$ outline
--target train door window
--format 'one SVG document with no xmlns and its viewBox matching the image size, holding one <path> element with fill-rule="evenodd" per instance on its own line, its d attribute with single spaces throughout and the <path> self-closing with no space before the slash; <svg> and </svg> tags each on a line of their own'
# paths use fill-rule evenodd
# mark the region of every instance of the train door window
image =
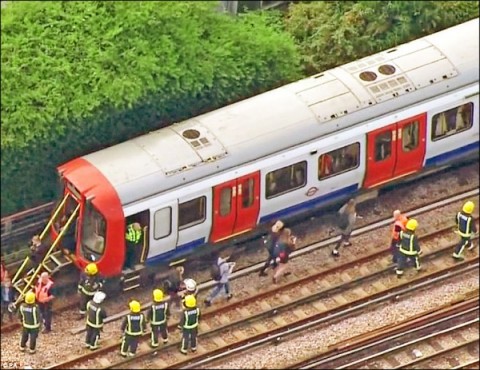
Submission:
<svg viewBox="0 0 480 370">
<path fill-rule="evenodd" d="M 268 199 L 297 189 L 305 186 L 307 175 L 307 161 L 303 161 L 292 165 L 284 167 L 266 174 L 266 198 Z"/>
<path fill-rule="evenodd" d="M 254 201 L 254 179 L 250 178 L 249 178 L 241 184 L 242 190 L 242 206 L 243 208 L 247 208 L 253 205 Z"/>
<path fill-rule="evenodd" d="M 323 154 L 319 156 L 318 163 L 318 179 L 321 180 L 353 169 L 359 167 L 360 144 L 357 142 Z"/>
<path fill-rule="evenodd" d="M 231 213 L 232 188 L 229 186 L 222 189 L 220 195 L 220 216 L 225 216 Z"/>
<path fill-rule="evenodd" d="M 156 211 L 154 215 L 154 239 L 157 240 L 169 236 L 171 233 L 171 225 L 172 211 L 171 207 L 167 207 Z"/>
<path fill-rule="evenodd" d="M 94 253 L 98 255 L 102 255 L 104 251 L 105 246 L 106 228 L 106 223 L 104 217 L 95 209 L 91 203 L 87 202 L 85 206 L 83 221 L 82 234 L 82 246 L 89 251 Z"/>
<path fill-rule="evenodd" d="M 432 117 L 432 141 L 435 141 L 468 129 L 473 125 L 473 103 L 470 102 L 437 114 Z"/>
<path fill-rule="evenodd" d="M 390 130 L 380 134 L 375 137 L 375 161 L 377 162 L 382 161 L 388 158 L 392 155 L 392 133 Z"/>
<path fill-rule="evenodd" d="M 206 218 L 206 198 L 207 197 L 204 196 L 179 204 L 179 209 L 178 224 L 179 230 L 185 229 L 192 226 L 202 223 Z"/>
<path fill-rule="evenodd" d="M 416 120 L 403 126 L 402 131 L 402 148 L 404 152 L 408 152 L 418 147 L 419 141 L 419 122 L 420 121 Z"/>
</svg>

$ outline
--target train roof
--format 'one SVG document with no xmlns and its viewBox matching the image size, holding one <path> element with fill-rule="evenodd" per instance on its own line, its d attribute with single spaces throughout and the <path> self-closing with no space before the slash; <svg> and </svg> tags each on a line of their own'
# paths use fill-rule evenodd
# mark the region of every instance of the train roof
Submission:
<svg viewBox="0 0 480 370">
<path fill-rule="evenodd" d="M 297 145 L 434 97 L 479 81 L 479 18 L 462 24 L 284 86 L 216 110 L 90 154 L 83 157 L 103 174 L 116 190 L 123 205 L 127 204 L 256 159 L 262 158 Z"/>
</svg>

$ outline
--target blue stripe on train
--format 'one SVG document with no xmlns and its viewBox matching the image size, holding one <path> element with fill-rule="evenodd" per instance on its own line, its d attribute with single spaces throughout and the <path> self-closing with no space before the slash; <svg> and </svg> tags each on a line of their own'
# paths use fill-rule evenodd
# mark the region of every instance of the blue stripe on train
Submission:
<svg viewBox="0 0 480 370">
<path fill-rule="evenodd" d="M 458 158 L 469 154 L 473 154 L 475 151 L 479 152 L 479 141 L 474 143 L 470 144 L 433 157 L 426 160 L 425 166 L 427 167 L 432 166 L 436 166 L 443 165 L 449 162 Z"/>
<path fill-rule="evenodd" d="M 197 247 L 206 243 L 205 238 L 200 238 L 184 244 L 178 246 L 174 249 L 165 253 L 151 257 L 146 262 L 147 265 L 155 264 L 162 261 L 167 260 L 171 261 L 181 257 L 193 251 Z"/>
<path fill-rule="evenodd" d="M 260 219 L 260 223 L 264 223 L 277 218 L 281 218 L 291 214 L 298 213 L 309 208 L 313 208 L 313 207 L 323 203 L 329 203 L 341 198 L 346 198 L 350 194 L 355 193 L 358 189 L 358 184 L 354 184 L 349 186 L 310 200 L 300 203 L 265 216 Z"/>
</svg>

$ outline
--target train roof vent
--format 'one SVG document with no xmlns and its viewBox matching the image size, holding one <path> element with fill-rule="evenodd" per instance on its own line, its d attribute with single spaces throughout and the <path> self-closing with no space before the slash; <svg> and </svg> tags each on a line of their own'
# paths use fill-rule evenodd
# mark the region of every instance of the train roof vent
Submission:
<svg viewBox="0 0 480 370">
<path fill-rule="evenodd" d="M 313 79 L 308 86 L 309 87 L 295 93 L 314 113 L 320 122 L 326 122 L 353 112 L 375 103 L 372 99 L 362 100 L 358 97 L 344 84 L 339 80 L 326 75 L 323 79 L 319 79 L 316 85 L 312 84 Z"/>
<path fill-rule="evenodd" d="M 192 123 L 192 119 L 188 121 L 171 126 L 171 129 L 177 133 L 184 141 L 190 145 L 200 159 L 199 163 L 191 164 L 186 164 L 171 173 L 182 171 L 193 167 L 203 163 L 215 161 L 227 155 L 227 151 L 214 134 L 213 134 L 202 125 L 199 123 Z"/>
</svg>

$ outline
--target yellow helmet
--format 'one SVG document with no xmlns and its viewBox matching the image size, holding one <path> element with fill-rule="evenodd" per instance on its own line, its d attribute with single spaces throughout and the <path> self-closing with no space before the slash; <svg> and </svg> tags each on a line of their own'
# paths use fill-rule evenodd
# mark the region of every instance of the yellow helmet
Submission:
<svg viewBox="0 0 480 370">
<path fill-rule="evenodd" d="M 467 201 L 463 206 L 462 210 L 464 213 L 471 214 L 473 211 L 475 206 L 473 202 L 471 201 Z"/>
<path fill-rule="evenodd" d="M 155 289 L 153 292 L 153 300 L 156 302 L 161 302 L 163 299 L 163 294 L 162 290 L 159 289 Z"/>
<path fill-rule="evenodd" d="M 409 219 L 405 227 L 406 227 L 406 229 L 411 231 L 415 231 L 418 226 L 418 222 L 414 219 Z"/>
<path fill-rule="evenodd" d="M 35 303 L 36 297 L 34 292 L 32 291 L 30 291 L 26 293 L 25 297 L 25 301 L 27 304 L 31 304 Z"/>
<path fill-rule="evenodd" d="M 98 273 L 98 268 L 96 264 L 97 263 L 89 263 L 85 268 L 85 272 L 89 275 L 94 275 Z"/>
<path fill-rule="evenodd" d="M 135 300 L 133 300 L 129 303 L 129 307 L 132 313 L 139 313 L 141 310 L 141 306 L 139 302 Z"/>
<path fill-rule="evenodd" d="M 195 307 L 196 305 L 196 300 L 195 296 L 191 295 L 187 295 L 186 297 L 185 295 L 184 303 L 186 307 L 191 308 Z"/>
</svg>

